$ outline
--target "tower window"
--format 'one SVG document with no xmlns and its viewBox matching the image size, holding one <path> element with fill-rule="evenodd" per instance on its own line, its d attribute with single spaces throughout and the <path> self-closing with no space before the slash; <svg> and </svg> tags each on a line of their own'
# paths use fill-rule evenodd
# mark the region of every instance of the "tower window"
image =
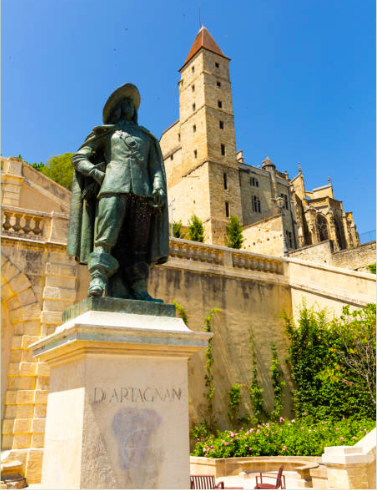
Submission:
<svg viewBox="0 0 377 490">
<path fill-rule="evenodd" d="M 219 100 L 218 103 L 218 108 L 222 108 L 222 101 Z"/>
<path fill-rule="evenodd" d="M 174 159 L 174 155 L 172 154 L 170 158 L 172 161 Z"/>
<path fill-rule="evenodd" d="M 293 237 L 292 232 L 291 232 L 287 230 L 286 231 L 286 236 L 288 243 L 289 248 L 293 248 Z"/>
<path fill-rule="evenodd" d="M 284 200 L 284 204 L 283 208 L 288 210 L 289 209 L 288 202 L 288 197 L 287 195 L 282 193 L 281 196 Z"/>
<path fill-rule="evenodd" d="M 250 182 L 251 185 L 255 187 L 259 187 L 259 182 L 255 177 L 251 177 Z"/>
<path fill-rule="evenodd" d="M 230 216 L 229 207 L 229 202 L 225 202 L 225 209 L 226 217 L 229 217 Z"/>
<path fill-rule="evenodd" d="M 219 121 L 219 127 L 220 129 L 224 129 L 224 122 L 223 121 Z"/>
<path fill-rule="evenodd" d="M 221 67 L 220 66 L 218 62 L 215 62 L 215 67 L 217 68 Z"/>
<path fill-rule="evenodd" d="M 192 66 L 191 71 L 192 69 L 192 73 L 194 73 L 195 69 L 195 66 Z"/>
<path fill-rule="evenodd" d="M 178 140 L 180 143 L 181 140 L 181 136 L 179 132 L 178 134 Z"/>
<path fill-rule="evenodd" d="M 221 87 L 221 82 L 217 81 L 217 83 L 216 81 L 217 87 Z"/>
<path fill-rule="evenodd" d="M 261 213 L 261 204 L 260 199 L 256 196 L 252 196 L 252 208 L 253 212 Z"/>
<path fill-rule="evenodd" d="M 226 190 L 228 189 L 227 178 L 227 174 L 225 173 L 223 173 L 224 187 L 225 191 Z"/>
<path fill-rule="evenodd" d="M 193 131 L 195 134 L 196 130 L 196 125 L 193 125 Z"/>
<path fill-rule="evenodd" d="M 195 90 L 195 85 L 192 85 L 192 92 L 196 91 Z"/>
<path fill-rule="evenodd" d="M 194 103 L 193 102 L 192 107 L 192 108 L 194 112 L 196 108 L 196 104 Z"/>
<path fill-rule="evenodd" d="M 197 151 L 195 148 L 194 153 L 194 157 L 196 160 L 197 156 Z"/>
<path fill-rule="evenodd" d="M 221 155 L 224 156 L 225 156 L 226 152 L 225 151 L 225 144 L 221 144 Z"/>
</svg>

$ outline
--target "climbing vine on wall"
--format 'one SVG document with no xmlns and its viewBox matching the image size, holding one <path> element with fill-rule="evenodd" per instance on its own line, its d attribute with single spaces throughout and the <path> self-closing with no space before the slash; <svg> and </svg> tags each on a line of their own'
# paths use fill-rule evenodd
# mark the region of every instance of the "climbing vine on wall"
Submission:
<svg viewBox="0 0 377 490">
<path fill-rule="evenodd" d="M 273 421 L 278 419 L 280 415 L 283 408 L 283 391 L 286 384 L 283 378 L 283 373 L 279 362 L 276 345 L 272 341 L 270 345 L 272 356 L 272 363 L 270 369 L 272 383 L 274 395 L 274 408 L 271 414 L 271 418 Z"/>
<path fill-rule="evenodd" d="M 257 359 L 256 356 L 252 327 L 250 327 L 249 346 L 252 358 L 252 379 L 249 390 L 252 408 L 253 408 L 253 421 L 257 423 L 265 419 L 267 415 L 263 400 L 263 394 L 264 390 L 260 387 L 258 379 Z"/>
<path fill-rule="evenodd" d="M 207 390 L 203 395 L 207 398 L 208 404 L 208 417 L 209 415 L 208 423 L 211 430 L 213 430 L 214 425 L 216 424 L 216 420 L 213 411 L 213 400 L 215 393 L 215 388 L 213 385 L 213 373 L 212 366 L 214 362 L 213 354 L 212 350 L 213 348 L 212 344 L 213 336 L 208 342 L 208 346 L 205 352 L 206 359 L 205 370 L 206 372 L 204 377 Z M 215 313 L 219 313 L 221 310 L 217 308 L 213 308 L 209 313 L 209 314 L 205 319 L 205 332 L 211 332 L 211 324 L 212 318 Z"/>
</svg>

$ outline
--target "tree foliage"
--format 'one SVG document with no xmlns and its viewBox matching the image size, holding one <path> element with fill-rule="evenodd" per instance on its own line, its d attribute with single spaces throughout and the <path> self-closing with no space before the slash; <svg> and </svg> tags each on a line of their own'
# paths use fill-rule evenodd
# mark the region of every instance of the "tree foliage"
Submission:
<svg viewBox="0 0 377 490">
<path fill-rule="evenodd" d="M 226 228 L 225 246 L 236 249 L 240 249 L 245 239 L 244 238 L 242 233 L 243 231 L 243 226 L 241 225 L 237 216 L 231 216 L 229 224 Z"/>
<path fill-rule="evenodd" d="M 188 223 L 189 227 L 189 239 L 193 241 L 202 242 L 204 242 L 204 229 L 203 222 L 194 214 L 193 214 Z"/>
<path fill-rule="evenodd" d="M 71 160 L 73 153 L 65 153 L 65 154 L 54 156 L 48 159 L 46 164 L 40 171 L 45 175 L 64 187 L 70 191 L 72 187 L 72 182 L 73 168 Z"/>
<path fill-rule="evenodd" d="M 296 388 L 293 393 L 296 412 L 297 416 L 308 414 L 316 418 L 325 417 L 341 418 L 342 417 L 375 417 L 375 381 L 375 352 L 376 346 L 375 337 L 376 305 L 370 304 L 362 310 L 350 313 L 349 307 L 344 307 L 342 317 L 328 321 L 326 310 L 315 311 L 304 304 L 300 311 L 298 325 L 294 325 L 291 319 L 285 315 L 286 329 L 290 342 L 289 359 Z"/>
<path fill-rule="evenodd" d="M 68 152 L 64 154 L 51 157 L 48 159 L 46 165 L 42 162 L 38 163 L 31 163 L 24 161 L 32 167 L 53 180 L 70 191 L 72 189 L 72 185 L 73 167 L 71 161 L 73 154 Z M 18 158 L 22 158 L 20 154 Z"/>
</svg>

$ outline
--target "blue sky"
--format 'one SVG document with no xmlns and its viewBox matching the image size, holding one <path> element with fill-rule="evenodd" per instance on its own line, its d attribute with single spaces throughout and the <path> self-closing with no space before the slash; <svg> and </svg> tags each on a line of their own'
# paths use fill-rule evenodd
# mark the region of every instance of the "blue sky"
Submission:
<svg viewBox="0 0 377 490">
<path fill-rule="evenodd" d="M 178 69 L 182 66 L 199 28 L 199 7 L 202 20 L 226 56 L 232 59 L 230 64 L 237 147 L 243 149 L 247 164 L 260 164 L 267 153 L 281 171 L 288 170 L 291 177 L 297 175 L 297 162 L 301 162 L 308 190 L 325 184 L 331 175 L 336 198 L 343 200 L 345 211 L 352 211 L 360 233 L 375 229 L 376 133 L 375 4 L 374 0 L 195 0 L 137 0 L 2 0 L 2 156 L 20 155 L 29 162 L 46 161 L 50 156 L 76 150 L 93 126 L 100 124 L 103 105 L 114 89 L 123 83 L 132 82 L 139 87 L 142 99 L 138 120 L 159 137 L 164 129 L 178 118 Z"/>
</svg>

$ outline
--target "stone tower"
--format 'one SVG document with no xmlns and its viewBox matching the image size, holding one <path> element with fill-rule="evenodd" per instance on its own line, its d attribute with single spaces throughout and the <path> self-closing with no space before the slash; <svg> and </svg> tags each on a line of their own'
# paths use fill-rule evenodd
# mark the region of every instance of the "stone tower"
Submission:
<svg viewBox="0 0 377 490">
<path fill-rule="evenodd" d="M 161 143 L 167 172 L 169 192 L 169 200 L 175 198 L 173 221 L 181 220 L 185 226 L 194 212 L 204 222 L 206 233 L 205 242 L 223 245 L 226 227 L 231 215 L 237 215 L 242 222 L 242 211 L 238 164 L 237 165 L 235 135 L 229 67 L 230 59 L 225 56 L 206 28 L 202 27 L 197 35 L 186 59 L 180 71 L 181 77 L 179 84 L 179 99 L 180 119 L 164 132 L 161 138 Z"/>
</svg>

